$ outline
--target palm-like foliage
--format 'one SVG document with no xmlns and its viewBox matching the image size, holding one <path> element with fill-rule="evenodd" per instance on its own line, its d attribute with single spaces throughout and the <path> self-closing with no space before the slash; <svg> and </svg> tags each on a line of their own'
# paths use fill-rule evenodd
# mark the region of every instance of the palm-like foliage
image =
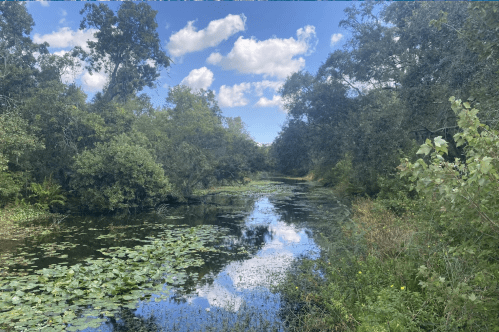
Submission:
<svg viewBox="0 0 499 332">
<path fill-rule="evenodd" d="M 66 197 L 61 194 L 61 186 L 53 182 L 51 175 L 48 179 L 46 177 L 42 184 L 36 183 L 31 183 L 30 191 L 33 193 L 29 197 L 33 202 L 35 206 L 43 210 L 48 210 L 50 206 L 52 206 L 56 204 L 65 205 Z"/>
</svg>

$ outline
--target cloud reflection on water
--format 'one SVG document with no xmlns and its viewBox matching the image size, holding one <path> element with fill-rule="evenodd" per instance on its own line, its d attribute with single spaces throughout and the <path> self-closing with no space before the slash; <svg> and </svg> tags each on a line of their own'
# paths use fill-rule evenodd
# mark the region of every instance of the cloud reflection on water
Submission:
<svg viewBox="0 0 499 332">
<path fill-rule="evenodd" d="M 267 225 L 272 236 L 267 238 L 265 243 L 255 256 L 244 261 L 232 262 L 216 277 L 212 285 L 205 285 L 196 291 L 198 296 L 207 298 L 210 305 L 223 308 L 227 310 L 236 311 L 244 301 L 241 295 L 234 295 L 245 290 L 250 290 L 261 287 L 268 288 L 281 282 L 285 276 L 286 271 L 297 256 L 318 248 L 301 228 L 299 229 L 293 225 L 289 225 L 281 221 L 268 197 L 262 197 L 255 205 L 255 209 L 246 219 L 246 227 L 253 228 Z"/>
<path fill-rule="evenodd" d="M 304 229 L 285 223 L 279 212 L 270 201 L 268 197 L 262 197 L 256 202 L 255 207 L 251 214 L 245 218 L 242 237 L 250 237 L 257 233 L 255 229 L 264 227 L 268 229 L 261 247 L 254 256 L 246 260 L 230 262 L 224 269 L 212 278 L 213 282 L 199 285 L 193 294 L 182 296 L 183 301 L 176 301 L 172 299 L 158 303 L 148 302 L 140 305 L 137 314 L 147 317 L 154 315 L 158 323 L 168 330 L 171 324 L 171 317 L 176 317 L 174 321 L 184 316 L 196 321 L 206 319 L 211 320 L 210 310 L 212 315 L 218 315 L 223 312 L 236 314 L 240 309 L 249 307 L 258 308 L 264 316 L 270 319 L 276 319 L 280 308 L 280 301 L 279 294 L 270 293 L 270 287 L 279 283 L 285 276 L 286 271 L 297 257 L 301 255 L 314 256 L 318 254 L 318 247 L 308 235 Z"/>
</svg>

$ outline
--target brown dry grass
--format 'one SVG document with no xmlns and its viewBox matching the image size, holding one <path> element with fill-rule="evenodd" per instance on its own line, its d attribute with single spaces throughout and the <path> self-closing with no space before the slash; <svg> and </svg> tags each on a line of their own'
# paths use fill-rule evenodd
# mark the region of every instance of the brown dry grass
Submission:
<svg viewBox="0 0 499 332">
<path fill-rule="evenodd" d="M 367 244 L 369 253 L 381 258 L 396 257 L 408 248 L 416 233 L 416 230 L 410 227 L 409 223 L 403 223 L 395 214 L 368 198 L 358 198 L 352 204 L 352 210 L 353 214 L 352 221 L 356 227 L 358 233 L 363 234 L 363 237 Z M 344 229 L 347 236 L 352 236 L 352 231 Z"/>
</svg>

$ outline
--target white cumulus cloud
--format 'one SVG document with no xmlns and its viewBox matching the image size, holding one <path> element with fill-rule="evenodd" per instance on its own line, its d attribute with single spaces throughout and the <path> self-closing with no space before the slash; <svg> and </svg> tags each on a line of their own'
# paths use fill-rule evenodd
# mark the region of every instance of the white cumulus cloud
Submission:
<svg viewBox="0 0 499 332">
<path fill-rule="evenodd" d="M 264 80 L 260 82 L 254 82 L 252 83 L 254 87 L 255 91 L 255 92 L 258 96 L 262 96 L 264 91 L 264 90 L 269 89 L 273 90 L 275 92 L 281 88 L 281 87 L 284 83 L 280 81 L 274 81 Z"/>
<path fill-rule="evenodd" d="M 33 40 L 36 43 L 40 43 L 47 42 L 51 45 L 49 47 L 62 48 L 78 46 L 82 47 L 85 51 L 89 51 L 87 44 L 87 40 L 96 41 L 98 40 L 93 35 L 99 30 L 95 29 L 80 30 L 74 31 L 68 27 L 63 27 L 58 30 L 53 32 L 49 34 L 42 35 L 38 34 L 38 33 L 34 35 Z"/>
<path fill-rule="evenodd" d="M 224 69 L 229 70 L 233 69 L 237 70 L 241 73 L 254 74 L 260 74 L 265 77 L 272 76 L 282 79 L 304 68 L 306 60 L 302 57 L 294 58 L 299 55 L 308 55 L 315 50 L 317 43 L 317 39 L 314 26 L 309 25 L 297 30 L 297 39 L 294 38 L 282 39 L 275 37 L 266 40 L 260 41 L 253 38 L 247 39 L 241 36 L 235 43 L 231 51 L 225 56 L 220 56 L 215 53 L 208 58 L 209 63 L 220 65 Z"/>
<path fill-rule="evenodd" d="M 189 21 L 186 27 L 175 33 L 170 36 L 170 40 L 166 46 L 170 54 L 174 57 L 179 57 L 185 54 L 202 50 L 209 47 L 214 47 L 234 34 L 240 31 L 244 31 L 246 18 L 243 14 L 239 15 L 228 14 L 225 18 L 217 20 L 211 21 L 206 28 L 198 31 L 194 25 L 195 21 Z"/>
<path fill-rule="evenodd" d="M 223 85 L 220 88 L 218 96 L 218 102 L 221 107 L 229 107 L 244 106 L 248 104 L 248 100 L 244 97 L 244 93 L 251 88 L 251 83 L 240 83 L 242 84 L 237 84 L 231 87 Z"/>
<path fill-rule="evenodd" d="M 211 64 L 215 65 L 219 63 L 222 59 L 223 57 L 220 53 L 216 52 L 215 53 L 211 53 L 209 57 L 208 57 L 206 61 Z"/>
<path fill-rule="evenodd" d="M 255 106 L 260 107 L 272 107 L 277 106 L 282 112 L 286 112 L 284 108 L 283 103 L 282 97 L 278 95 L 274 95 L 272 99 L 271 100 L 265 97 L 261 97 L 255 105 Z"/>
<path fill-rule="evenodd" d="M 261 97 L 257 103 L 256 102 L 256 106 L 263 107 L 280 106 L 278 105 L 282 104 L 282 97 L 277 95 L 274 95 L 272 100 L 270 100 L 265 97 Z"/>
<path fill-rule="evenodd" d="M 331 36 L 331 46 L 332 46 L 342 39 L 343 37 L 344 36 L 340 33 L 336 33 Z"/>
<path fill-rule="evenodd" d="M 298 41 L 303 42 L 301 43 L 306 43 L 307 47 L 307 51 L 304 55 L 309 55 L 315 52 L 315 48 L 318 42 L 315 31 L 315 27 L 310 25 L 308 25 L 303 28 L 298 29 L 297 32 Z"/>
<path fill-rule="evenodd" d="M 206 89 L 212 84 L 214 73 L 206 67 L 201 68 L 192 70 L 187 77 L 182 80 L 180 84 L 189 86 L 194 89 Z"/>
<path fill-rule="evenodd" d="M 105 73 L 101 72 L 93 72 L 93 74 L 91 74 L 87 71 L 86 70 L 82 77 L 83 87 L 85 91 L 95 92 L 98 91 L 102 90 L 105 86 L 107 82 L 107 76 Z"/>
</svg>

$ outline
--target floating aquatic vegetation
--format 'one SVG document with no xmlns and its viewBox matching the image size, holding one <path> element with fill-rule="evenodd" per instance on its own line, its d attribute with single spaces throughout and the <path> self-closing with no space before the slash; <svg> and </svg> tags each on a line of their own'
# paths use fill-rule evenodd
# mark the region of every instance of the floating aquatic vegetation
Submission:
<svg viewBox="0 0 499 332">
<path fill-rule="evenodd" d="M 91 327 L 102 328 L 104 321 L 114 326 L 126 311 L 137 317 L 133 321 L 141 320 L 140 306 L 164 306 L 164 296 L 179 296 L 169 308 L 157 313 L 157 320 L 171 311 L 176 323 L 175 308 L 202 287 L 211 290 L 216 275 L 232 276 L 223 272 L 231 261 L 235 267 L 240 261 L 255 266 L 253 276 L 267 276 L 269 281 L 276 282 L 285 272 L 268 273 L 262 265 L 263 259 L 254 259 L 263 248 L 269 256 L 288 242 L 295 244 L 291 235 L 267 226 L 274 215 L 286 224 L 329 224 L 339 208 L 325 194 L 303 184 L 286 184 L 265 182 L 240 191 L 210 193 L 189 204 L 172 204 L 156 211 L 139 215 L 103 217 L 73 217 L 46 236 L 33 238 L 17 246 L 16 251 L 0 253 L 0 273 L 12 277 L 0 279 L 0 330 L 71 331 Z M 181 322 L 173 329 L 167 324 L 157 325 L 168 331 L 216 330 L 221 331 L 260 331 L 264 320 L 277 330 L 281 331 L 280 318 L 276 317 L 279 303 L 266 303 L 262 296 L 254 294 L 245 309 L 248 294 L 240 290 L 233 290 L 243 300 L 237 312 L 216 310 L 216 306 L 210 306 L 214 321 L 206 322 L 201 314 L 193 316 L 196 306 L 185 317 L 186 321 L 198 320 L 188 328 Z M 250 275 L 246 272 L 236 275 L 227 288 L 246 282 Z M 190 227 L 200 224 L 219 225 L 194 228 L 195 238 L 190 235 Z M 267 196 L 273 208 L 257 203 Z M 227 299 L 218 293 L 219 302 Z M 266 311 L 265 317 L 255 318 Z M 278 265 L 271 263 L 269 267 L 274 268 Z M 251 320 L 239 325 L 246 318 Z M 247 309 L 255 305 L 256 310 Z M 253 213 L 256 208 L 259 214 Z"/>
<path fill-rule="evenodd" d="M 108 317 L 112 317 L 120 307 L 135 308 L 138 299 L 149 298 L 153 293 L 159 295 L 157 299 L 165 298 L 170 286 L 180 287 L 189 278 L 185 270 L 190 267 L 202 265 L 204 263 L 199 254 L 219 251 L 209 245 L 223 236 L 224 231 L 218 227 L 208 226 L 201 226 L 193 228 L 173 228 L 162 231 L 157 237 L 148 239 L 149 244 L 129 248 L 123 247 L 113 247 L 99 250 L 107 257 L 97 259 L 87 258 L 86 263 L 69 266 L 57 265 L 37 271 L 31 275 L 11 277 L 0 277 L 0 322 L 17 330 L 34 329 L 42 329 L 46 331 L 75 331 L 91 327 L 98 327 Z"/>
<path fill-rule="evenodd" d="M 255 195 L 262 194 L 277 193 L 284 188 L 281 182 L 272 181 L 264 180 L 259 181 L 252 181 L 244 185 L 226 186 L 219 187 L 210 189 L 200 190 L 196 190 L 195 193 L 196 196 L 203 196 L 212 194 L 216 194 L 222 196 L 226 195 L 227 196 Z"/>
</svg>

